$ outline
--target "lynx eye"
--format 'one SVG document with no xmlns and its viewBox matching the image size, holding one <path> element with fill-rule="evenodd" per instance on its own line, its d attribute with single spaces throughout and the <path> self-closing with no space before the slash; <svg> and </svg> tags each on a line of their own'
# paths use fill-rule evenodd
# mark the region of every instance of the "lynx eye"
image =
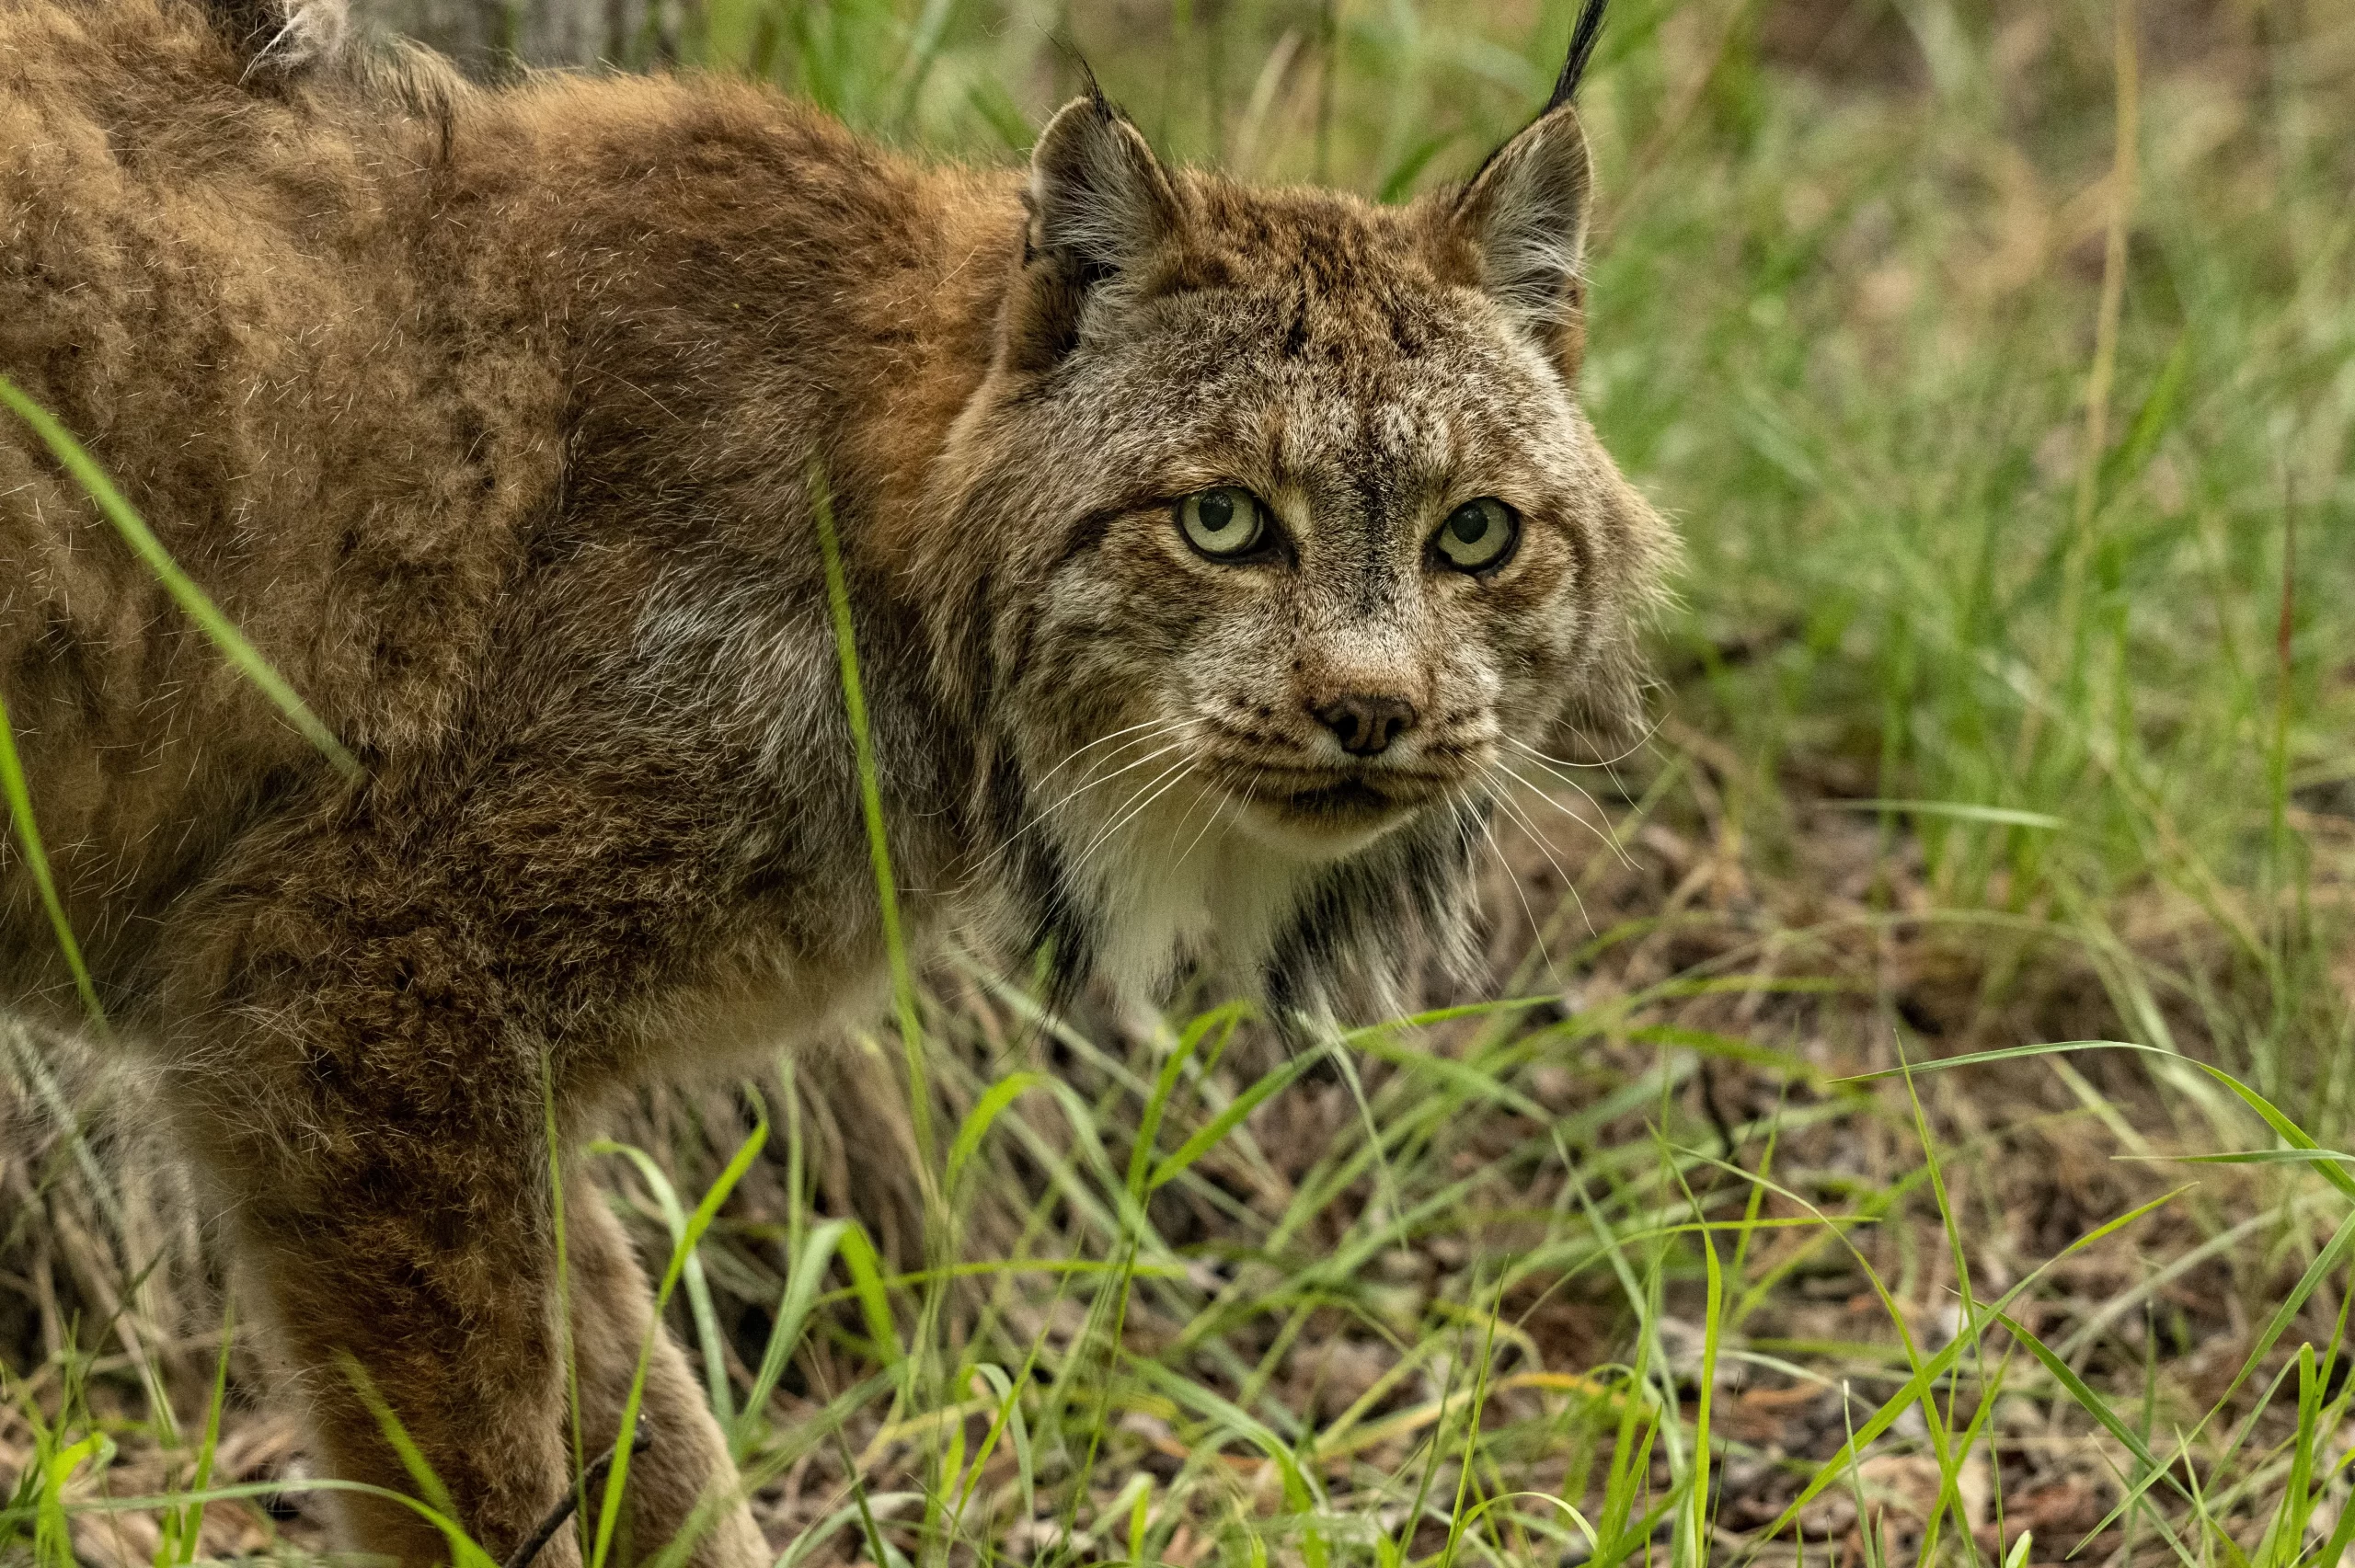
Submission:
<svg viewBox="0 0 2355 1568">
<path fill-rule="evenodd" d="M 1480 572 L 1498 567 L 1511 555 L 1519 538 L 1521 521 L 1511 507 L 1493 498 L 1480 498 L 1457 508 L 1445 521 L 1433 540 L 1434 548 L 1450 566 L 1465 572 Z"/>
<path fill-rule="evenodd" d="M 1251 493 L 1235 486 L 1220 486 L 1187 495 L 1177 505 L 1177 518 L 1183 534 L 1195 549 L 1211 559 L 1230 560 L 1250 554 L 1263 543 L 1268 532 L 1265 508 Z"/>
</svg>

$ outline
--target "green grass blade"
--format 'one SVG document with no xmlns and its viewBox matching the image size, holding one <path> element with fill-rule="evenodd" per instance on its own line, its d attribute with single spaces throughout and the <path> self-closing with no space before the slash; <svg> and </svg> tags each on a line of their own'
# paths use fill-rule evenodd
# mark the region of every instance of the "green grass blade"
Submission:
<svg viewBox="0 0 2355 1568">
<path fill-rule="evenodd" d="M 495 1568 L 488 1553 L 468 1536 L 459 1522 L 454 1504 L 442 1482 L 361 1363 L 346 1353 L 338 1358 L 346 1378 L 417 1487 L 421 1497 L 401 1499 L 440 1528 L 454 1554 L 455 1568 Z"/>
<path fill-rule="evenodd" d="M 1963 1324 L 1954 1339 L 1924 1362 L 1917 1363 L 1912 1375 L 1851 1437 L 1839 1452 L 1824 1462 L 1760 1539 L 1770 1539 L 1790 1526 L 1806 1505 L 1861 1456 L 1863 1448 L 1893 1425 L 1902 1412 L 1925 1397 L 1936 1383 L 1960 1357 L 1964 1350 L 1984 1329 L 2000 1321 L 2009 1307 L 2060 1263 L 2173 1201 L 2182 1191 L 2178 1189 L 2144 1203 L 2086 1232 L 2052 1258 L 2027 1275 L 1975 1319 Z"/>
<path fill-rule="evenodd" d="M 1144 1188 L 1148 1192 L 1157 1190 L 1176 1178 L 1199 1159 L 1220 1143 L 1258 1106 L 1292 1082 L 1320 1058 L 1317 1053 L 1310 1052 L 1294 1056 L 1259 1078 L 1211 1121 L 1181 1143 L 1178 1148 L 1155 1166 Z"/>
<path fill-rule="evenodd" d="M 687 1250 L 682 1281 L 705 1361 L 709 1397 L 717 1418 L 724 1429 L 734 1424 L 735 1411 L 728 1377 L 725 1345 L 698 1248 Z M 601 1139 L 589 1145 L 592 1153 L 624 1156 L 635 1166 L 655 1197 L 675 1247 L 683 1244 L 688 1221 L 672 1184 L 651 1155 L 634 1146 Z"/>
<path fill-rule="evenodd" d="M 633 1436 L 643 1400 L 645 1381 L 657 1337 L 663 1333 L 662 1314 L 685 1269 L 686 1262 L 722 1205 L 757 1157 L 769 1133 L 765 1112 L 700 1201 L 674 1247 L 659 1288 L 615 1433 L 613 1461 L 603 1488 L 590 1561 L 591 1568 L 603 1568 L 611 1547 L 626 1486 Z"/>
<path fill-rule="evenodd" d="M 1009 1074 L 985 1093 L 959 1125 L 949 1150 L 945 1171 L 945 1185 L 953 1192 L 965 1167 L 975 1157 L 993 1123 L 1023 1093 L 1050 1082 L 1045 1073 L 1026 1070 Z"/>
<path fill-rule="evenodd" d="M 2173 1489 L 2183 1494 L 2184 1486 L 2143 1443 L 2141 1435 L 2115 1413 L 2108 1402 L 2092 1390 L 2079 1375 L 2032 1333 L 2000 1309 L 1993 1315 L 2065 1391 L 2091 1416 L 2145 1469 L 2145 1487 L 2163 1476 Z M 2112 1517 L 2131 1505 L 2141 1494 L 2140 1487 L 2115 1508 Z"/>
<path fill-rule="evenodd" d="M 1840 1082 L 1860 1082 L 1910 1073 L 1921 1073 L 2085 1049 L 2124 1050 L 2165 1059 L 2198 1070 L 2238 1097 L 2292 1148 L 2314 1152 L 2319 1149 L 2315 1139 L 2264 1096 L 2224 1070 L 2160 1047 L 2118 1040 L 2079 1040 L 2047 1043 L 1971 1053 L 1913 1063 L 1908 1067 L 1856 1075 Z M 2321 1161 L 2315 1167 L 2341 1192 L 2355 1199 L 2355 1173 L 2337 1161 Z"/>
<path fill-rule="evenodd" d="M 235 1343 L 235 1297 L 224 1299 L 221 1341 L 190 1490 L 201 1496 L 211 1485 L 213 1468 L 218 1447 L 232 1350 Z M 173 1518 L 178 1545 L 173 1560 L 183 1567 L 193 1562 L 199 1549 L 204 1505 L 201 1501 L 191 1503 Z"/>
<path fill-rule="evenodd" d="M 349 778 L 362 777 L 361 765 L 193 579 L 188 577 L 95 460 L 58 421 L 6 378 L 0 376 L 0 401 L 33 429 L 179 606 L 247 680 L 263 692 L 293 726 Z"/>
<path fill-rule="evenodd" d="M 791 1261 L 787 1287 L 779 1302 L 763 1357 L 749 1390 L 729 1446 L 741 1463 L 760 1434 L 759 1425 L 768 1401 L 798 1345 L 809 1316 L 818 1303 L 823 1276 L 851 1220 L 836 1219 L 822 1223 L 809 1234 Z"/>
<path fill-rule="evenodd" d="M 87 1016 L 99 1030 L 106 1028 L 106 1016 L 53 879 L 52 870 L 38 827 L 6 699 L 0 697 L 0 795 L 4 795 L 24 863 L 33 879 L 59 950 L 68 967 Z"/>
<path fill-rule="evenodd" d="M 2072 826 L 2067 819 L 2051 814 L 1969 802 L 1921 799 L 1879 798 L 1843 799 L 1818 801 L 1818 808 L 1862 811 L 1881 811 L 2063 831 Z"/>
<path fill-rule="evenodd" d="M 899 1367 L 906 1361 L 909 1353 L 901 1342 L 884 1279 L 880 1256 L 864 1228 L 852 1221 L 840 1235 L 839 1251 L 852 1283 L 852 1291 L 860 1307 L 878 1354 L 887 1366 Z"/>
<path fill-rule="evenodd" d="M 912 961 L 903 934 L 877 766 L 858 659 L 846 578 L 836 532 L 830 489 L 821 467 L 813 460 L 809 475 L 809 493 L 821 550 L 838 658 L 840 682 L 856 751 L 861 807 L 879 904 L 881 923 L 909 1082 L 911 1110 L 920 1164 L 919 1179 L 930 1199 L 938 1181 L 929 1087 L 923 1050 L 923 1033 Z"/>
</svg>

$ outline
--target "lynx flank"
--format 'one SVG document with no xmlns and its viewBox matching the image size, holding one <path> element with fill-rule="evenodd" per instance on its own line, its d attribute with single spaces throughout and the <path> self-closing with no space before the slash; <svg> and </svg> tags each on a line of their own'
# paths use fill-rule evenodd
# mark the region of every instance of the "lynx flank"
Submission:
<svg viewBox="0 0 2355 1568">
<path fill-rule="evenodd" d="M 634 1081 L 710 1070 L 752 1046 L 826 1036 L 877 1008 L 886 963 L 813 509 L 822 484 L 841 538 L 902 909 L 918 941 L 949 934 L 1148 1000 L 1187 972 L 1256 990 L 1281 1017 L 1379 1001 L 1410 957 L 1467 954 L 1468 872 L 1512 747 L 1542 742 L 1569 704 L 1625 715 L 1670 535 L 1602 450 L 1576 402 L 1589 161 L 1568 90 L 1464 186 L 1395 207 L 1169 167 L 1100 96 L 1062 109 L 1023 173 L 932 166 L 875 147 L 776 94 L 720 80 L 544 76 L 477 91 L 419 52 L 355 44 L 332 4 L 273 14 L 257 0 L 0 0 L 0 371 L 85 441 L 164 541 L 363 764 L 350 779 L 303 741 L 186 618 L 27 429 L 0 429 L 0 680 L 57 878 L 112 1028 L 144 1055 L 329 1472 L 403 1491 L 410 1484 L 355 1388 L 380 1390 L 493 1557 L 514 1551 L 570 1485 L 543 1082 L 572 1138 Z M 701 1564 L 766 1562 L 718 1432 L 681 1355 L 659 1345 L 627 1537 L 641 1555 L 688 1526 Z M 592 1451 L 612 1438 L 651 1301 L 607 1207 L 568 1175 L 569 1300 Z M 0 849 L 0 1001 L 71 1026 L 82 1015 L 26 860 Z M 448 1555 L 436 1529 L 396 1503 L 339 1494 L 344 1544 L 421 1565 Z M 541 1561 L 578 1564 L 569 1530 Z"/>
</svg>

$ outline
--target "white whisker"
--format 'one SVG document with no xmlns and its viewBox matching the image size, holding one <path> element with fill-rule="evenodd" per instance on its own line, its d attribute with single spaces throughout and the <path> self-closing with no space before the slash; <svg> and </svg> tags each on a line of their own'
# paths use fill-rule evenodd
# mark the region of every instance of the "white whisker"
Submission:
<svg viewBox="0 0 2355 1568">
<path fill-rule="evenodd" d="M 1186 721 L 1182 718 L 1155 717 L 1098 737 L 1076 748 L 1033 783 L 1032 788 L 1041 787 L 1070 763 L 1085 753 L 1109 741 L 1143 729 L 1177 727 Z"/>
<path fill-rule="evenodd" d="M 1092 772 L 1081 783 L 1039 811 L 1039 818 L 1051 817 L 1087 792 L 1185 747 L 1190 738 L 1183 738 L 1100 775 Z M 1158 737 L 1143 738 L 1147 741 Z"/>
<path fill-rule="evenodd" d="M 1555 871 L 1568 883 L 1568 876 L 1533 819 L 1514 802 L 1508 796 L 1499 794 L 1498 803 L 1530 837 L 1534 844 Z"/>
<path fill-rule="evenodd" d="M 1576 904 L 1591 935 L 1595 933 L 1594 925 L 1584 905 L 1575 881 L 1554 854 L 1545 838 L 1518 805 L 1500 794 L 1498 797 L 1499 804 L 1512 815 L 1561 879 L 1566 894 Z"/>
<path fill-rule="evenodd" d="M 1192 770 L 1192 762 L 1189 759 L 1180 762 L 1175 775 L 1171 776 L 1149 795 L 1133 807 L 1110 827 L 1107 831 L 1116 831 L 1154 805 L 1157 800 L 1180 783 Z"/>
<path fill-rule="evenodd" d="M 1198 798 L 1189 804 L 1171 830 L 1169 841 L 1174 843 L 1197 807 L 1208 801 L 1211 807 L 1204 824 L 1173 864 L 1181 864 L 1217 822 L 1221 806 L 1232 800 L 1232 794 L 1224 785 L 1217 785 L 1218 798 L 1212 802 L 1206 794 L 1198 791 Z"/>
<path fill-rule="evenodd" d="M 1078 855 L 1078 861 L 1086 862 L 1137 814 L 1146 808 L 1193 766 L 1190 759 L 1181 759 L 1127 796 L 1116 814 Z"/>
<path fill-rule="evenodd" d="M 1509 859 L 1503 853 L 1490 823 L 1484 818 L 1479 825 L 1488 845 L 1522 907 L 1532 930 L 1534 944 L 1557 986 L 1561 988 L 1565 984 L 1545 946 L 1543 931 L 1521 885 L 1521 880 Z"/>
<path fill-rule="evenodd" d="M 1110 771 L 1100 771 L 1132 747 L 1147 744 L 1182 727 L 1186 720 L 1178 719 L 1158 723 L 1153 733 L 1127 740 L 1107 756 L 1091 764 L 1086 775 L 1061 796 L 1044 806 L 1032 807 L 1023 822 L 978 864 L 984 870 L 1009 856 L 1024 835 L 1042 828 L 1061 811 L 1088 791 L 1182 748 L 1192 738 L 1184 737 Z M 1051 773 L 1073 760 L 1067 756 Z"/>
<path fill-rule="evenodd" d="M 1578 769 L 1607 769 L 1644 750 L 1656 738 L 1667 720 L 1664 715 L 1653 722 L 1644 734 L 1619 754 L 1595 761 L 1577 762 L 1553 757 L 1511 736 L 1504 737 L 1509 743 L 1531 757 L 1561 767 Z"/>
<path fill-rule="evenodd" d="M 1213 805 L 1203 825 L 1178 855 L 1177 864 L 1182 864 L 1211 830 L 1217 825 L 1220 809 L 1235 801 L 1233 794 L 1224 784 L 1217 785 L 1219 800 Z M 1178 828 L 1182 829 L 1184 818 L 1181 818 Z M 1171 836 L 1174 841 L 1176 829 Z M 1188 815 L 1192 812 L 1189 806 Z"/>
<path fill-rule="evenodd" d="M 1634 864 L 1614 833 L 1597 826 L 1553 797 L 1550 794 L 1520 773 L 1499 759 L 1494 765 L 1498 770 L 1527 788 L 1539 798 L 1596 836 L 1603 844 L 1611 850 L 1623 864 L 1632 869 Z M 1603 809 L 1591 795 L 1573 784 L 1571 787 L 1601 814 Z"/>
</svg>

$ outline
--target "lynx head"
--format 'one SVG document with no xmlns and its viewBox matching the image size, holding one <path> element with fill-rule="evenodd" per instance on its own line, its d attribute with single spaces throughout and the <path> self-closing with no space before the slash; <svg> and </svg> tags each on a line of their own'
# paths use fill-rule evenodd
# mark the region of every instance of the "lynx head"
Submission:
<svg viewBox="0 0 2355 1568">
<path fill-rule="evenodd" d="M 984 738 L 986 807 L 1024 911 L 1064 963 L 1150 990 L 1189 959 L 1239 971 L 1281 1001 L 1317 1002 L 1344 978 L 1383 979 L 1417 943 L 1461 956 L 1472 902 L 1465 881 L 1517 745 L 1540 746 L 1573 702 L 1621 719 L 1636 706 L 1635 637 L 1671 545 L 1666 528 L 1614 468 L 1576 403 L 1590 159 L 1566 101 L 1511 140 L 1465 187 L 1391 208 L 1323 189 L 1251 190 L 1211 173 L 1164 167 L 1132 125 L 1094 95 L 1063 108 L 1041 135 L 1028 176 L 1023 262 L 1004 304 L 995 362 L 949 448 L 969 593 L 941 607 L 940 663 Z"/>
</svg>

